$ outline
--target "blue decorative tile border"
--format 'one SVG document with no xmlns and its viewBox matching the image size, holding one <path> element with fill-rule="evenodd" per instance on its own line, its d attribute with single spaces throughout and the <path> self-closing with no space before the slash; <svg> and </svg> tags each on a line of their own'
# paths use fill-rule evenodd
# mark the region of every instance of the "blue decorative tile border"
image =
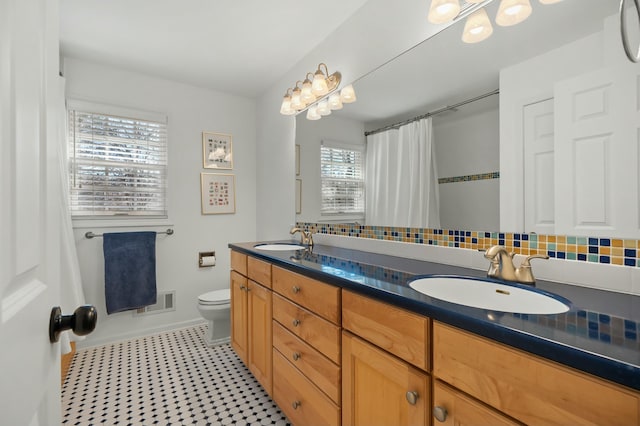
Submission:
<svg viewBox="0 0 640 426">
<path fill-rule="evenodd" d="M 495 171 L 497 172 L 492 172 L 479 174 L 451 177 L 443 178 L 439 178 L 438 181 L 439 184 L 459 182 L 474 181 L 494 179 L 498 179 L 500 176 L 500 171 Z"/>
<path fill-rule="evenodd" d="M 354 224 L 298 223 L 297 226 L 316 233 L 421 244 L 477 250 L 496 245 L 503 245 L 511 252 L 524 255 L 545 254 L 551 258 L 634 267 L 640 266 L 640 240 L 628 239 L 584 237 L 519 233 L 508 233 L 420 228 L 369 226 Z"/>
</svg>

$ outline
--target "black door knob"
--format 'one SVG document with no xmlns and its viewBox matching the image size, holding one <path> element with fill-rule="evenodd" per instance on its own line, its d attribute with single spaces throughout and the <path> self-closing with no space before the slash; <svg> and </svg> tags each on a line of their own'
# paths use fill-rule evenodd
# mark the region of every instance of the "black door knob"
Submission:
<svg viewBox="0 0 640 426">
<path fill-rule="evenodd" d="M 95 328 L 97 321 L 97 312 L 94 306 L 90 305 L 84 305 L 77 308 L 72 315 L 62 315 L 60 307 L 56 307 L 52 308 L 49 326 L 49 334 L 50 342 L 54 343 L 58 341 L 60 332 L 71 329 L 77 335 L 83 336 L 92 332 Z"/>
</svg>

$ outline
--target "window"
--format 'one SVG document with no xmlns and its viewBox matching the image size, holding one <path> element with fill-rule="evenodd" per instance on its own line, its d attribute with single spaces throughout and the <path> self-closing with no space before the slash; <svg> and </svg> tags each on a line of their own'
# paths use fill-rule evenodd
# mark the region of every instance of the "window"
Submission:
<svg viewBox="0 0 640 426">
<path fill-rule="evenodd" d="M 106 218 L 110 216 L 166 217 L 167 159 L 167 122 L 166 117 L 148 113 L 117 110 L 111 108 L 80 102 L 70 102 L 68 109 L 68 149 L 70 188 L 70 208 L 73 217 L 93 217 Z"/>
<path fill-rule="evenodd" d="M 363 148 L 356 145 L 349 145 L 323 141 L 321 148 L 321 214 L 326 215 L 346 214 L 359 215 L 364 215 L 364 183 L 363 160 Z"/>
</svg>

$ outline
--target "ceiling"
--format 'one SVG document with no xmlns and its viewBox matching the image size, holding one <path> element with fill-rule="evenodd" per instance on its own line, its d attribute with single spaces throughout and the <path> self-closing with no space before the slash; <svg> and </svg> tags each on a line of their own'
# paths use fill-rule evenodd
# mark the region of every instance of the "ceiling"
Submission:
<svg viewBox="0 0 640 426">
<path fill-rule="evenodd" d="M 269 88 L 309 52 L 360 8 L 368 0 L 324 0 L 320 3 L 308 0 L 75 0 L 60 0 L 60 39 L 62 55 L 80 58 L 252 98 L 258 96 Z"/>
</svg>

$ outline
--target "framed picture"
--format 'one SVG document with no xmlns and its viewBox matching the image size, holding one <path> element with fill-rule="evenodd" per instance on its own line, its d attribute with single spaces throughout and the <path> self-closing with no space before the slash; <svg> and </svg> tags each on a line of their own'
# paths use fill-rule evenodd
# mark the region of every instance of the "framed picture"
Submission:
<svg viewBox="0 0 640 426">
<path fill-rule="evenodd" d="M 300 174 L 300 146 L 301 145 L 297 144 L 295 146 L 295 164 L 296 176 L 299 176 Z"/>
<path fill-rule="evenodd" d="M 224 169 L 233 169 L 232 139 L 232 135 L 219 133 L 206 132 L 202 132 L 203 158 L 203 168 Z"/>
<path fill-rule="evenodd" d="M 296 179 L 295 199 L 296 207 L 296 214 L 301 214 L 301 204 L 302 190 L 301 188 L 302 184 L 302 180 L 300 179 Z"/>
<path fill-rule="evenodd" d="M 201 173 L 201 203 L 203 215 L 214 214 L 230 214 L 235 213 L 235 175 L 227 174 Z"/>
</svg>

